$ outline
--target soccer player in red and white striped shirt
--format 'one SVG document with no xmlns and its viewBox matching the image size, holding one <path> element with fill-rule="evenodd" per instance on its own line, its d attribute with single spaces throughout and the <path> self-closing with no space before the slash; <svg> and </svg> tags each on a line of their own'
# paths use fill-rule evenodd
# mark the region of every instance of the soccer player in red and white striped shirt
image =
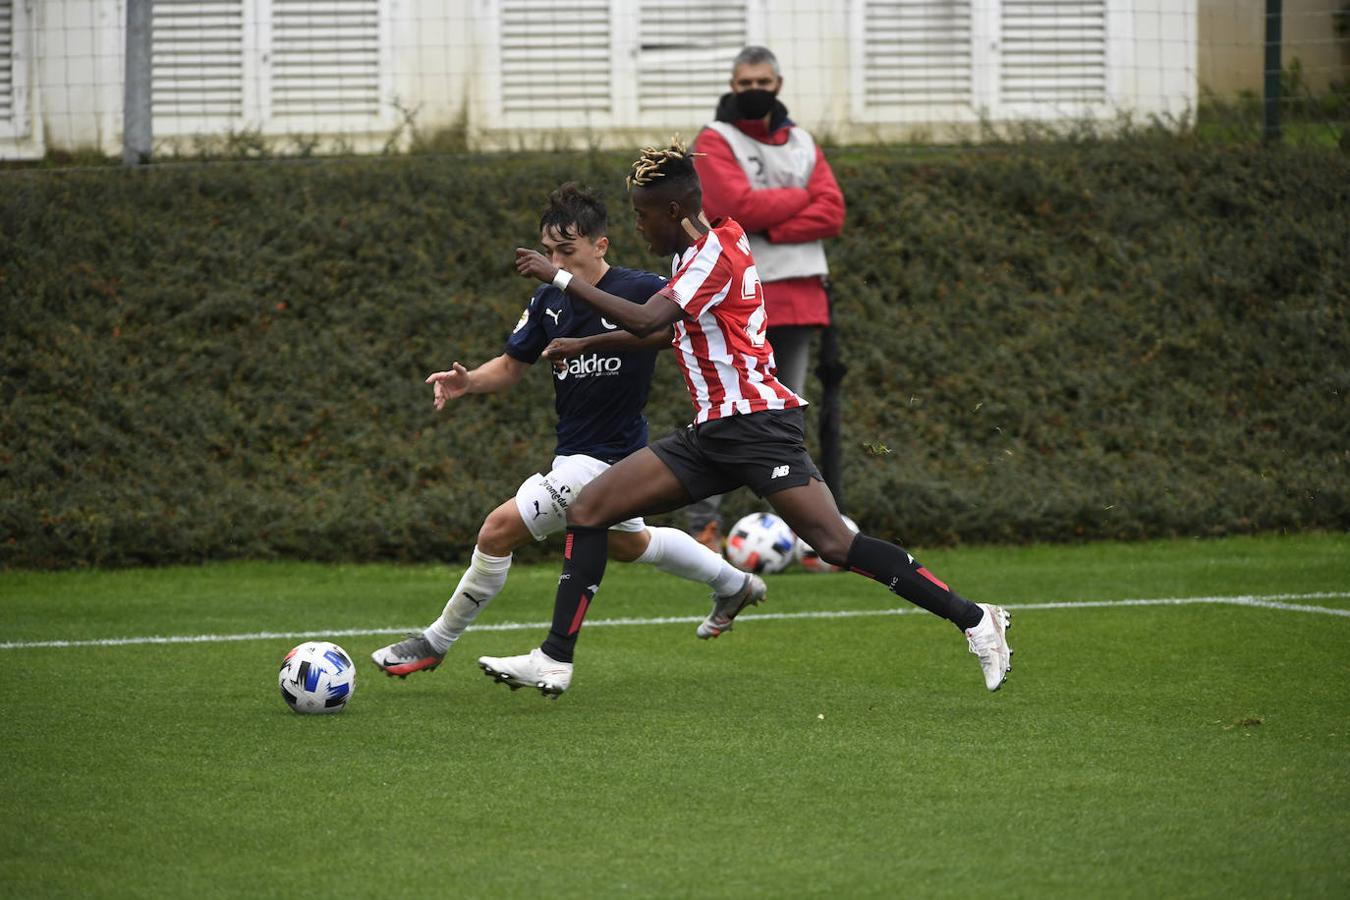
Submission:
<svg viewBox="0 0 1350 900">
<path fill-rule="evenodd" d="M 701 207 L 701 191 L 690 153 L 677 141 L 668 147 L 646 149 L 629 178 L 636 229 L 655 252 L 676 255 L 672 280 L 643 304 L 634 304 L 567 276 L 535 250 L 517 249 L 517 270 L 524 276 L 551 283 L 641 340 L 671 340 L 695 409 L 694 423 L 621 460 L 587 485 L 569 508 L 564 570 L 557 591 L 552 627 L 541 647 L 524 656 L 479 658 L 485 672 L 507 685 L 535 687 L 554 698 L 570 686 L 577 634 L 605 573 L 608 526 L 628 518 L 668 512 L 701 498 L 745 485 L 764 498 L 825 561 L 883 583 L 898 595 L 952 622 L 966 634 L 971 652 L 979 658 L 988 690 L 998 690 L 1009 672 L 1011 651 L 1004 636 L 1011 619 L 1000 606 L 973 603 L 953 591 L 899 546 L 850 530 L 804 446 L 803 412 L 806 402 L 776 379 L 772 348 L 767 341 L 763 294 L 745 233 L 733 219 L 706 220 Z M 726 630 L 750 598 L 742 597 L 738 603 L 717 602 L 698 630 L 699 637 L 714 637 Z"/>
<path fill-rule="evenodd" d="M 763 293 L 745 233 L 733 219 L 720 220 L 675 259 L 673 280 L 659 295 L 677 304 L 683 314 L 672 323 L 674 350 L 695 408 L 694 425 L 728 416 L 769 410 L 796 409 L 807 403 L 776 379 L 772 349 L 765 337 L 766 321 Z"/>
</svg>

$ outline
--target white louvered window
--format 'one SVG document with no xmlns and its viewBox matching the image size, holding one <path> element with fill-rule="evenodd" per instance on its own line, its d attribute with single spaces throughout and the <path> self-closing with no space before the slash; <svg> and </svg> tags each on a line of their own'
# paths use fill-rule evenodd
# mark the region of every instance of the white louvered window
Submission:
<svg viewBox="0 0 1350 900">
<path fill-rule="evenodd" d="M 238 122 L 244 116 L 244 56 L 244 0 L 205 2 L 198 0 L 155 0 L 152 9 L 152 116 L 156 123 L 169 119 L 191 120 L 205 124 L 214 121 Z"/>
<path fill-rule="evenodd" d="M 861 0 L 852 7 L 851 21 L 853 115 L 861 121 L 975 121 L 980 117 L 1057 118 L 1066 115 L 1096 115 L 1108 113 L 1111 96 L 1111 51 L 1112 7 L 1126 5 L 1121 0 Z"/>
<path fill-rule="evenodd" d="M 271 111 L 274 117 L 298 116 L 377 117 L 381 109 L 380 0 L 272 0 Z"/>
<path fill-rule="evenodd" d="M 663 2 L 659 0 L 642 0 L 639 15 L 638 80 L 637 102 L 640 111 L 676 110 L 707 117 L 717 98 L 728 90 L 731 62 L 739 51 L 748 44 L 748 2 Z"/>
<path fill-rule="evenodd" d="M 1008 2 L 1004 1 L 1001 14 L 1001 63 L 999 73 L 1000 100 L 1005 103 L 1061 104 L 1100 103 L 1106 101 L 1106 4 L 1101 0 L 1032 0 L 1028 2 Z"/>
<path fill-rule="evenodd" d="M 608 115 L 612 110 L 611 86 L 613 53 L 611 45 L 610 0 L 574 0 L 566 5 L 544 0 L 502 0 L 500 7 L 500 109 L 507 114 L 555 113 L 576 116 Z"/>
<path fill-rule="evenodd" d="M 392 110 L 385 101 L 388 65 L 386 47 L 388 0 L 154 0 L 152 24 L 152 109 L 155 135 L 210 133 L 251 128 L 273 133 L 294 130 L 317 132 L 356 132 L 385 126 Z"/>
<path fill-rule="evenodd" d="M 15 31 L 15 21 L 14 0 L 0 0 L 0 126 L 13 124 L 14 116 L 14 107 Z"/>
<path fill-rule="evenodd" d="M 940 0 L 901 0 L 897 2 L 872 2 L 866 2 L 864 30 L 862 35 L 863 101 L 868 107 L 901 107 L 970 105 L 973 95 L 972 62 L 972 11 L 970 2 L 944 2 Z"/>
<path fill-rule="evenodd" d="M 576 0 L 564 6 L 548 0 L 494 0 L 492 13 L 483 23 L 489 78 L 486 86 L 489 114 L 495 124 L 509 128 L 556 128 L 664 127 L 693 128 L 711 118 L 718 99 L 728 88 L 731 61 L 743 46 L 756 40 L 759 32 L 755 0 L 665 0 Z"/>
<path fill-rule="evenodd" d="M 28 22 L 24 0 L 0 0 L 0 138 L 13 139 L 26 137 L 29 133 L 28 84 L 28 55 L 25 51 L 29 44 Z"/>
</svg>

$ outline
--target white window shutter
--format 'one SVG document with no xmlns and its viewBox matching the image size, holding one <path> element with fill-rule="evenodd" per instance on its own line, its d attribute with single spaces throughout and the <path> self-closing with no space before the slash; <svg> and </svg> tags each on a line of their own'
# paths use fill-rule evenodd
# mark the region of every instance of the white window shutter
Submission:
<svg viewBox="0 0 1350 900">
<path fill-rule="evenodd" d="M 30 28 L 28 16 L 32 5 L 23 0 L 0 0 L 0 140 L 15 140 L 29 138 L 32 132 L 29 87 L 30 61 L 35 59 L 31 51 L 35 36 Z"/>
<path fill-rule="evenodd" d="M 862 98 L 866 107 L 969 107 L 972 102 L 972 3 L 955 0 L 865 0 L 862 27 Z"/>
<path fill-rule="evenodd" d="M 638 86 L 638 112 L 673 111 L 697 113 L 707 117 L 714 107 L 716 99 L 728 90 L 732 59 L 749 42 L 748 5 L 746 1 L 702 2 L 698 0 L 642 0 L 639 11 Z"/>
<path fill-rule="evenodd" d="M 381 113 L 381 0 L 271 0 L 271 116 L 276 119 L 297 116 L 373 118 Z"/>
<path fill-rule="evenodd" d="M 1101 104 L 1107 99 L 1106 8 L 1105 0 L 1004 0 L 1001 13 L 1001 63 L 999 77 L 1000 101 L 1004 104 Z"/>
<path fill-rule="evenodd" d="M 244 17 L 243 0 L 154 0 L 152 19 L 152 111 L 158 132 L 163 121 L 176 119 L 229 124 L 244 116 Z"/>
<path fill-rule="evenodd" d="M 15 71 L 18 66 L 15 50 L 17 43 L 15 5 L 15 0 L 0 0 L 0 125 L 12 126 L 16 117 L 16 84 Z"/>
<path fill-rule="evenodd" d="M 546 0 L 502 0 L 499 13 L 500 107 L 504 114 L 575 114 L 582 117 L 611 114 L 613 103 L 611 93 L 612 66 L 610 0 L 573 0 L 565 5 Z"/>
</svg>

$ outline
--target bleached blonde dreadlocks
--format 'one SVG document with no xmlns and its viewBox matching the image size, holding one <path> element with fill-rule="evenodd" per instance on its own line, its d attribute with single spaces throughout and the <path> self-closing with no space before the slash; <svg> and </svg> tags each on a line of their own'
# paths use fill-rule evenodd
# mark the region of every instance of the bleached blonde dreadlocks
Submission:
<svg viewBox="0 0 1350 900">
<path fill-rule="evenodd" d="M 640 157 L 632 164 L 632 171 L 627 177 L 627 184 L 630 190 L 636 187 L 650 186 L 656 179 L 667 179 L 671 181 L 678 181 L 697 178 L 693 163 L 693 158 L 704 155 L 690 151 L 678 136 L 673 136 L 667 147 L 646 147 L 642 149 Z"/>
</svg>

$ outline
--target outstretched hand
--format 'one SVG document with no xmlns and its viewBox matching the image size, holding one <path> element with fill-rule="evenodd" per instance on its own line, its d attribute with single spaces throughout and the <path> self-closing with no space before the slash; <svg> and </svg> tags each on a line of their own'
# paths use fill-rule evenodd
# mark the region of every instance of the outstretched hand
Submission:
<svg viewBox="0 0 1350 900">
<path fill-rule="evenodd" d="M 559 269 L 551 263 L 541 254 L 537 251 L 525 248 L 516 248 L 516 267 L 519 274 L 524 277 L 531 278 L 547 283 L 551 283 Z"/>
<path fill-rule="evenodd" d="M 555 370 L 560 371 L 566 367 L 566 360 L 573 358 L 584 352 L 585 346 L 583 340 L 575 338 L 554 338 L 544 349 L 540 355 L 549 360 Z"/>
<path fill-rule="evenodd" d="M 469 379 L 467 370 L 458 362 L 454 362 L 450 370 L 432 373 L 425 379 L 425 383 L 433 385 L 434 391 L 434 408 L 441 411 L 447 401 L 457 399 L 465 394 L 469 387 Z"/>
</svg>

